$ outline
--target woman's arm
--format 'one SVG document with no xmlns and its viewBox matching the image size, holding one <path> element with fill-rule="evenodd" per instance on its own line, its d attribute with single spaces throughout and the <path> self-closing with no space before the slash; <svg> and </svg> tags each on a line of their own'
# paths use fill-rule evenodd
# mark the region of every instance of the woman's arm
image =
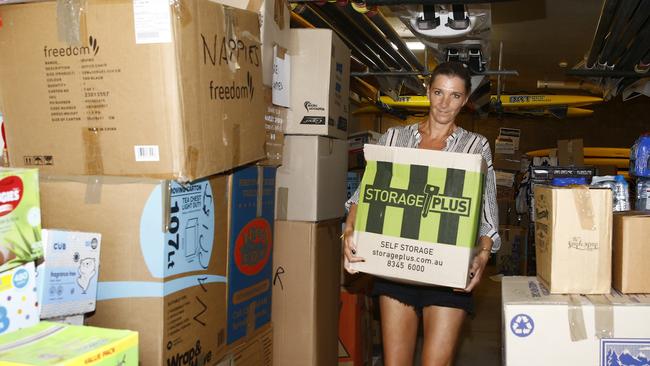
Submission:
<svg viewBox="0 0 650 366">
<path fill-rule="evenodd" d="M 365 259 L 356 256 L 356 245 L 352 239 L 354 231 L 354 225 L 356 217 L 357 204 L 352 204 L 349 208 L 349 212 L 346 221 L 345 226 L 342 237 L 343 239 L 343 247 L 345 258 L 345 269 L 350 273 L 356 273 L 356 271 L 351 270 L 349 267 L 349 263 L 361 262 Z"/>
</svg>

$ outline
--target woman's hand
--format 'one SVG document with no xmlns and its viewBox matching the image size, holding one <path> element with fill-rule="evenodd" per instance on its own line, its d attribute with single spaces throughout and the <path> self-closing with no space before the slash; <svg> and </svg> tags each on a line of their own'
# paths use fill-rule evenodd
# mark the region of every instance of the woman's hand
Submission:
<svg viewBox="0 0 650 366">
<path fill-rule="evenodd" d="M 356 256 L 356 252 L 357 248 L 352 238 L 354 231 L 354 221 L 355 223 L 357 205 L 353 204 L 350 208 L 346 222 L 345 228 L 342 236 L 344 256 L 344 266 L 347 272 L 353 274 L 358 272 L 350 268 L 350 263 L 363 262 L 364 259 Z"/>
<path fill-rule="evenodd" d="M 478 252 L 474 257 L 472 263 L 470 267 L 470 282 L 465 289 L 466 292 L 471 292 L 480 282 L 484 273 L 485 268 L 490 257 L 491 249 L 493 243 L 491 239 L 486 236 L 482 236 L 479 241 L 480 250 Z"/>
</svg>

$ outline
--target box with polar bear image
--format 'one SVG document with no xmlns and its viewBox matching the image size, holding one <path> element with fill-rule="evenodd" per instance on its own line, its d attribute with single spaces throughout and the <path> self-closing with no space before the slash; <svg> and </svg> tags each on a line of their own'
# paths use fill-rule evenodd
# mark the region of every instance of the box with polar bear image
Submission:
<svg viewBox="0 0 650 366">
<path fill-rule="evenodd" d="M 43 229 L 42 234 L 44 253 L 44 261 L 37 266 L 39 302 L 41 303 L 41 319 L 45 319 L 87 313 L 95 310 L 97 289 L 99 270 L 101 234 L 93 233 L 48 229 Z"/>
</svg>

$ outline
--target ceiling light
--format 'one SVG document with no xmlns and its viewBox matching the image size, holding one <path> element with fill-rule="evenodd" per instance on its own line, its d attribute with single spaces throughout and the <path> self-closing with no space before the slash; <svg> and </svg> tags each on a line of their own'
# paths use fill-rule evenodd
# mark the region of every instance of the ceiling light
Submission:
<svg viewBox="0 0 650 366">
<path fill-rule="evenodd" d="M 424 44 L 422 42 L 416 41 L 412 41 L 410 42 L 406 42 L 407 47 L 412 50 L 424 50 L 425 48 Z"/>
<path fill-rule="evenodd" d="M 568 66 L 568 63 L 565 61 L 560 61 L 558 65 L 560 66 L 558 67 L 565 68 Z"/>
<path fill-rule="evenodd" d="M 391 46 L 396 50 L 398 50 L 398 46 L 392 42 L 390 42 Z"/>
</svg>

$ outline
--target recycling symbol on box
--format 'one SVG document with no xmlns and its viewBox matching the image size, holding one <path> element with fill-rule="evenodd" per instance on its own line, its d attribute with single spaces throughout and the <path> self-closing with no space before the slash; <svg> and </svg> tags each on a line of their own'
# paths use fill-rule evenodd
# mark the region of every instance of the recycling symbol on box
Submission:
<svg viewBox="0 0 650 366">
<path fill-rule="evenodd" d="M 510 328 L 512 332 L 515 336 L 522 337 L 526 337 L 532 334 L 534 327 L 534 322 L 532 318 L 528 315 L 524 314 L 518 314 L 513 317 L 510 323 Z"/>
</svg>

